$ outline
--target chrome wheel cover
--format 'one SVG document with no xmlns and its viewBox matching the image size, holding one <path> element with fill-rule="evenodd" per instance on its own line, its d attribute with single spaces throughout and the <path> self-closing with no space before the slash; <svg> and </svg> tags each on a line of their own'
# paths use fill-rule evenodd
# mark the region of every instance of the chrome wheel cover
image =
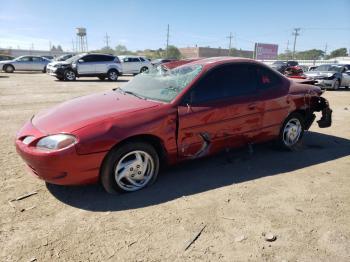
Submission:
<svg viewBox="0 0 350 262">
<path fill-rule="evenodd" d="M 115 180 L 119 187 L 126 191 L 135 191 L 140 189 L 146 186 L 153 176 L 155 170 L 155 166 L 154 162 L 152 158 L 147 152 L 143 151 L 131 151 L 123 156 L 116 165 L 115 170 Z"/>
<path fill-rule="evenodd" d="M 290 147 L 294 145 L 298 142 L 302 132 L 302 126 L 298 118 L 293 118 L 289 120 L 285 126 L 283 132 L 283 141 L 286 146 Z"/>
</svg>

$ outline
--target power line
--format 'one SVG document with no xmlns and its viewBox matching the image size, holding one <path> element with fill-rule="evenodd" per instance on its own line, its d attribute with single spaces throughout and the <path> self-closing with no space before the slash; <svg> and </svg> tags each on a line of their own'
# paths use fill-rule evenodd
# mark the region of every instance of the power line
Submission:
<svg viewBox="0 0 350 262">
<path fill-rule="evenodd" d="M 168 58 L 168 54 L 169 40 L 169 23 L 167 26 L 167 33 L 166 48 L 166 58 Z"/>
<path fill-rule="evenodd" d="M 107 35 L 107 31 L 106 34 L 104 38 L 105 39 L 106 47 L 109 47 L 109 42 L 110 38 L 108 34 Z"/>
<path fill-rule="evenodd" d="M 293 33 L 291 34 L 294 35 L 294 39 L 293 52 L 292 58 L 294 59 L 295 58 L 295 54 L 296 42 L 298 36 L 300 35 L 299 32 L 301 29 L 302 28 L 295 28 Z"/>
<path fill-rule="evenodd" d="M 232 40 L 233 36 L 231 31 L 230 34 L 227 38 L 229 39 L 229 49 L 228 56 L 232 55 L 231 54 L 231 52 Z"/>
</svg>

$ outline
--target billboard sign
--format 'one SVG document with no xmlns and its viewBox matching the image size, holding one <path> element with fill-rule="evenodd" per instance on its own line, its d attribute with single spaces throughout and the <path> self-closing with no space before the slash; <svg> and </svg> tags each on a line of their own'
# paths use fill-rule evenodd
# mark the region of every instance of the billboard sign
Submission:
<svg viewBox="0 0 350 262">
<path fill-rule="evenodd" d="M 274 44 L 255 43 L 255 59 L 260 60 L 272 60 L 277 59 L 278 53 L 278 45 Z"/>
</svg>

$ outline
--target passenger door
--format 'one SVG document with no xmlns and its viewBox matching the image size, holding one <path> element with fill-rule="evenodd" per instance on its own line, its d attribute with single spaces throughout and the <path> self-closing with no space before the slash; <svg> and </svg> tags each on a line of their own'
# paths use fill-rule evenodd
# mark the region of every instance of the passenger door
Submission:
<svg viewBox="0 0 350 262">
<path fill-rule="evenodd" d="M 344 65 L 344 72 L 342 74 L 342 81 L 341 86 L 344 86 L 349 87 L 350 85 L 350 65 L 346 65 L 345 67 Z"/>
<path fill-rule="evenodd" d="M 16 70 L 33 70 L 32 68 L 33 64 L 32 57 L 30 56 L 24 56 L 26 57 L 22 57 L 15 61 L 17 62 L 14 63 L 15 69 Z"/>
<path fill-rule="evenodd" d="M 256 66 L 258 81 L 259 98 L 263 106 L 263 116 L 261 124 L 261 130 L 260 134 L 256 137 L 256 141 L 259 142 L 267 141 L 272 139 L 278 137 L 280 130 L 282 124 L 287 117 L 289 113 L 291 100 L 288 95 L 289 89 L 289 82 L 285 80 L 274 71 L 266 67 L 260 66 Z"/>
<path fill-rule="evenodd" d="M 95 70 L 97 74 L 106 74 L 108 70 L 108 65 L 114 58 L 115 57 L 104 55 L 96 55 L 95 64 Z"/>
<path fill-rule="evenodd" d="M 86 55 L 78 60 L 77 63 L 77 71 L 79 75 L 82 75 L 95 74 L 95 67 L 96 59 L 96 55 Z"/>
<path fill-rule="evenodd" d="M 196 85 L 192 87 L 186 95 L 183 102 L 178 108 L 179 123 L 178 138 L 179 158 L 195 158 L 220 151 L 227 147 L 231 147 L 240 146 L 254 141 L 255 136 L 259 133 L 263 112 L 263 106 L 258 99 L 256 77 L 254 67 L 248 64 L 234 64 L 228 65 L 220 66 L 207 73 Z"/>
</svg>

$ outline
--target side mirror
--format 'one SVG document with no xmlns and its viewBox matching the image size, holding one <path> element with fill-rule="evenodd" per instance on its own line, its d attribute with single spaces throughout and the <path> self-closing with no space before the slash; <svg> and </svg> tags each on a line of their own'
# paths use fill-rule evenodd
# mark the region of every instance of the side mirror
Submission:
<svg viewBox="0 0 350 262">
<path fill-rule="evenodd" d="M 84 60 L 83 59 L 79 59 L 78 62 L 80 63 L 84 63 Z"/>
</svg>

